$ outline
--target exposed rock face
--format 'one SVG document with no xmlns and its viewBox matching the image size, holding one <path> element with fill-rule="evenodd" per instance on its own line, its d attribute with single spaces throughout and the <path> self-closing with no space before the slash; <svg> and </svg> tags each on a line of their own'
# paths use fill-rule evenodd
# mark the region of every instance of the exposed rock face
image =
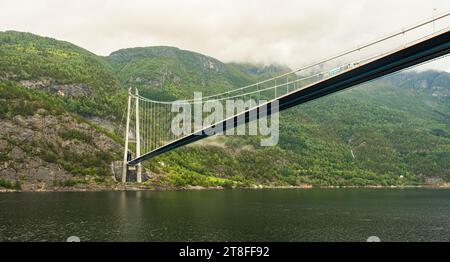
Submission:
<svg viewBox="0 0 450 262">
<path fill-rule="evenodd" d="M 442 178 L 436 177 L 425 177 L 425 184 L 430 185 L 437 185 L 445 183 L 445 182 Z"/>
<path fill-rule="evenodd" d="M 16 146 L 11 150 L 10 154 L 10 158 L 11 156 L 12 160 L 17 160 L 22 159 L 22 158 L 24 154 L 23 150 Z"/>
<path fill-rule="evenodd" d="M 148 86 L 157 87 L 161 89 L 163 89 L 166 84 L 169 83 L 180 84 L 182 81 L 181 77 L 175 74 L 171 69 L 167 68 L 162 68 L 160 72 L 159 73 L 159 77 L 155 79 L 156 78 L 150 78 L 145 76 L 141 76 L 131 77 L 130 78 L 128 82 L 131 83 L 135 83 Z"/>
<path fill-rule="evenodd" d="M 445 72 L 433 71 L 426 71 L 424 72 L 416 73 L 408 72 L 401 74 L 395 75 L 388 79 L 395 84 L 394 85 L 411 90 L 420 89 L 423 91 L 429 92 L 435 97 L 450 97 L 450 90 L 448 87 L 448 81 L 449 73 Z"/>
<path fill-rule="evenodd" d="M 82 84 L 72 84 L 68 85 L 56 85 L 50 86 L 46 88 L 46 91 L 53 93 L 56 93 L 62 96 L 75 97 L 86 97 L 92 95 L 91 89 L 88 85 Z"/>
<path fill-rule="evenodd" d="M 38 80 L 22 80 L 18 82 L 23 86 L 27 88 L 30 88 L 43 89 L 51 85 L 52 81 L 51 79 L 42 79 Z"/>
<path fill-rule="evenodd" d="M 8 147 L 8 142 L 6 140 L 0 139 L 0 152 L 4 152 Z"/>
<path fill-rule="evenodd" d="M 203 65 L 203 67 L 202 68 L 204 72 L 210 72 L 221 73 L 225 71 L 225 65 L 217 60 L 209 57 L 204 56 L 200 57 L 200 59 Z"/>
<path fill-rule="evenodd" d="M 18 82 L 24 87 L 32 89 L 39 89 L 62 96 L 73 97 L 84 97 L 92 95 L 92 88 L 85 84 L 70 84 L 60 85 L 56 84 L 53 80 L 49 79 L 42 79 L 38 80 L 22 80 Z"/>
<path fill-rule="evenodd" d="M 98 117 L 94 117 L 96 116 L 88 118 L 89 121 L 107 130 L 112 132 L 113 131 L 117 128 L 116 127 L 114 123 L 108 120 Z"/>
<path fill-rule="evenodd" d="M 76 157 L 82 158 L 92 156 L 99 153 L 109 153 L 120 152 L 120 146 L 105 134 L 98 131 L 87 123 L 80 122 L 67 114 L 57 116 L 45 114 L 45 110 L 40 109 L 37 113 L 31 116 L 16 116 L 12 119 L 1 119 L 0 138 L 0 178 L 12 181 L 20 181 L 24 190 L 39 190 L 52 188 L 56 182 L 63 181 L 81 177 L 73 170 L 67 170 L 60 160 L 71 163 L 65 154 L 69 153 Z M 67 137 L 61 133 L 68 130 L 75 133 L 79 136 Z M 73 165 L 78 166 L 75 160 Z"/>
</svg>

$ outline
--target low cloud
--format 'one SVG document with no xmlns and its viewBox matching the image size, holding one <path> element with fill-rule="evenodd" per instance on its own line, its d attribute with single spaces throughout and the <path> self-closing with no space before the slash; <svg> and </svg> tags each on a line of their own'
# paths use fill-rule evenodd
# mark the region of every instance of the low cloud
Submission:
<svg viewBox="0 0 450 262">
<path fill-rule="evenodd" d="M 280 1 L 274 0 L 224 0 L 220 1 L 208 0 L 177 1 L 173 0 L 148 1 L 130 0 L 125 1 L 117 0 L 104 1 L 96 0 L 72 1 L 48 0 L 0 0 L 0 30 L 12 30 L 25 31 L 69 41 L 100 55 L 105 55 L 122 48 L 160 45 L 173 46 L 206 54 L 227 62 L 280 63 L 294 68 L 398 30 L 437 14 L 449 11 L 450 7 L 448 0 L 411 1 L 407 0 L 388 1 L 359 0 L 337 1 L 325 0 L 309 1 L 287 0 Z M 450 62 L 447 58 L 433 63 L 432 67 L 450 71 Z"/>
</svg>

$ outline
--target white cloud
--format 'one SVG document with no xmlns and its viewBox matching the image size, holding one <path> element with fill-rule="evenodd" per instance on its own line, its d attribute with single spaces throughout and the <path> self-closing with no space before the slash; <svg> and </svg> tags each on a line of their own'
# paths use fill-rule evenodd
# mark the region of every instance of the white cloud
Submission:
<svg viewBox="0 0 450 262">
<path fill-rule="evenodd" d="M 0 0 L 0 30 L 14 30 L 30 32 L 72 42 L 100 55 L 106 55 L 113 51 L 123 48 L 139 46 L 168 45 L 195 51 L 212 56 L 224 61 L 274 63 L 286 64 L 294 68 L 397 30 L 432 16 L 433 8 L 437 9 L 436 13 L 442 13 L 450 10 L 450 2 L 446 0 L 413 1 L 409 0 L 350 0 L 344 1 L 322 0 L 312 1 L 278 0 L 224 0 L 220 1 L 208 0 L 155 0 L 151 1 L 129 0 L 125 1 L 117 0 L 104 1 L 96 0 L 63 1 L 58 0 Z M 449 58 L 430 65 L 441 69 L 450 70 Z"/>
</svg>

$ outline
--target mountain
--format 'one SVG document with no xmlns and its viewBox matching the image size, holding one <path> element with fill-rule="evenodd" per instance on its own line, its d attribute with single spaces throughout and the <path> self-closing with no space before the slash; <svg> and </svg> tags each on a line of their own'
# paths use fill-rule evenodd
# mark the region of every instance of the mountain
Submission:
<svg viewBox="0 0 450 262">
<path fill-rule="evenodd" d="M 238 86 L 242 86 L 256 82 L 260 78 L 265 77 L 289 70 L 287 67 L 276 67 L 272 66 L 264 71 L 255 71 L 255 69 L 248 66 L 235 64 L 225 64 L 216 59 L 201 54 L 172 47 L 159 47 L 149 47 L 125 49 L 114 52 L 106 58 L 115 70 L 123 85 L 129 87 L 138 87 L 144 96 L 151 97 L 162 100 L 171 100 L 177 98 L 187 98 L 192 97 L 195 91 L 202 92 L 207 95 L 234 89 Z"/>
<path fill-rule="evenodd" d="M 90 52 L 67 42 L 57 40 L 26 33 L 9 31 L 0 33 L 0 80 L 13 81 L 26 88 L 58 95 L 70 111 L 86 116 L 100 116 L 117 117 L 122 112 L 116 111 L 125 93 L 110 65 L 101 58 Z M 111 104 L 116 105 L 111 108 Z"/>
<path fill-rule="evenodd" d="M 191 98 L 194 90 L 210 94 L 236 88 L 289 71 L 287 67 L 276 65 L 262 65 L 226 63 L 204 55 L 171 47 L 145 47 L 119 50 L 106 57 L 100 57 L 69 43 L 25 33 L 0 31 L 0 117 L 2 125 L 0 132 L 0 187 L 17 188 L 28 190 L 80 187 L 116 187 L 110 171 L 110 162 L 121 159 L 122 129 L 121 121 L 125 108 L 126 90 L 131 87 L 138 87 L 142 95 L 157 100 L 171 100 L 177 98 Z M 430 71 L 422 72 L 406 71 L 304 104 L 281 113 L 280 144 L 274 147 L 260 147 L 258 137 L 212 137 L 163 155 L 145 163 L 144 167 L 152 174 L 146 184 L 159 187 L 216 186 L 224 187 L 261 185 L 282 186 L 363 186 L 418 185 L 450 181 L 450 100 L 450 75 L 444 72 Z"/>
<path fill-rule="evenodd" d="M 99 57 L 83 49 L 68 43 L 27 33 L 13 32 L 0 32 L 0 117 L 1 121 L 0 136 L 0 187 L 20 187 L 24 190 L 44 190 L 57 187 L 70 187 L 76 184 L 97 183 L 111 183 L 110 168 L 111 161 L 119 159 L 121 139 L 113 132 L 115 123 L 123 111 L 122 101 L 126 98 L 126 93 L 109 64 Z M 100 127 L 98 123 L 105 124 L 110 130 Z"/>
</svg>

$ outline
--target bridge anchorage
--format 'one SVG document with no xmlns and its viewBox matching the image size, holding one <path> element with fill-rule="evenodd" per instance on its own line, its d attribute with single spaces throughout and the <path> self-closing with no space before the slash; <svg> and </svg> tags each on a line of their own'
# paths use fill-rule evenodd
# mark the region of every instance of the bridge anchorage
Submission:
<svg viewBox="0 0 450 262">
<path fill-rule="evenodd" d="M 450 51 L 450 17 L 448 12 L 389 35 L 296 70 L 253 84 L 224 92 L 177 102 L 171 101 L 156 101 L 140 96 L 137 89 L 134 93 L 129 90 L 125 135 L 125 143 L 123 159 L 122 182 L 130 180 L 130 176 L 136 176 L 136 180 L 139 184 L 143 181 L 142 162 L 177 148 L 205 138 L 220 126 L 223 132 L 241 125 L 249 123 L 263 116 L 275 113 L 271 106 L 277 103 L 279 111 L 337 92 L 422 63 L 447 56 Z M 211 125 L 205 126 L 192 122 L 193 132 L 180 134 L 172 132 L 172 120 L 179 112 L 172 112 L 173 105 L 204 105 L 212 101 L 225 108 L 228 100 L 252 100 L 257 101 L 251 106 L 247 106 L 238 110 L 230 117 L 218 120 Z"/>
</svg>

